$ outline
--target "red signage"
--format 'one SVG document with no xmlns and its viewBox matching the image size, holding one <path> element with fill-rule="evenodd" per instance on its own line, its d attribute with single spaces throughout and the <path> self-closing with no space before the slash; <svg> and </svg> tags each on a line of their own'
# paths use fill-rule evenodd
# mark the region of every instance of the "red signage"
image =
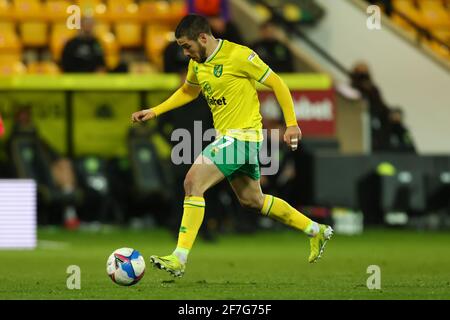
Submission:
<svg viewBox="0 0 450 320">
<path fill-rule="evenodd" d="M 3 122 L 1 115 L 0 116 L 0 137 L 3 135 L 5 130 Z"/>
<path fill-rule="evenodd" d="M 294 106 L 298 122 L 304 136 L 315 137 L 335 137 L 336 131 L 336 116 L 335 91 L 331 88 L 326 90 L 291 90 L 292 97 L 294 102 Z M 283 119 L 282 112 L 276 100 L 274 93 L 270 91 L 259 91 L 259 98 L 261 105 L 261 113 L 264 119 Z"/>
</svg>

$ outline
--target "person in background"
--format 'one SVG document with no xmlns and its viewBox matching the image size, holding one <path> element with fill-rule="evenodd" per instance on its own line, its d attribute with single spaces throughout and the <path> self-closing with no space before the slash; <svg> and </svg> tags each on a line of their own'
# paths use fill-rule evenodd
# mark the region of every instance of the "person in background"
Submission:
<svg viewBox="0 0 450 320">
<path fill-rule="evenodd" d="M 185 74 L 187 72 L 187 68 L 189 63 L 189 59 L 183 54 L 183 50 L 175 41 L 171 41 L 164 50 L 163 55 L 164 59 L 163 64 L 163 71 L 166 73 L 177 73 L 181 75 Z"/>
<path fill-rule="evenodd" d="M 389 116 L 389 120 L 385 134 L 387 134 L 383 140 L 384 143 L 382 148 L 384 151 L 395 152 L 403 152 L 416 153 L 415 145 L 411 135 L 408 129 L 404 124 L 403 119 L 403 111 L 400 107 L 390 108 Z"/>
<path fill-rule="evenodd" d="M 383 148 L 385 135 L 389 122 L 389 109 L 382 96 L 380 91 L 374 82 L 370 73 L 368 65 L 364 62 L 359 62 L 354 65 L 350 74 L 351 82 L 351 86 L 359 91 L 363 97 L 367 100 L 369 108 L 371 128 L 371 137 L 372 151 L 379 151 Z"/>
<path fill-rule="evenodd" d="M 225 20 L 224 18 L 219 15 L 209 16 L 207 18 L 209 23 L 211 27 L 212 33 L 215 37 L 219 39 L 223 39 L 240 44 L 243 44 L 243 39 L 239 31 L 235 25 L 229 20 Z"/>
<path fill-rule="evenodd" d="M 273 21 L 269 20 L 260 25 L 260 39 L 251 46 L 254 51 L 265 61 L 270 65 L 275 72 L 286 73 L 294 72 L 293 56 L 290 50 L 281 40 L 276 26 Z"/>
<path fill-rule="evenodd" d="M 38 156 L 35 157 L 34 165 L 33 169 L 35 177 L 38 183 L 46 185 L 55 183 L 59 193 L 63 194 L 68 198 L 76 199 L 76 183 L 75 172 L 71 160 L 60 155 L 54 150 L 40 137 L 37 129 L 32 119 L 31 107 L 27 106 L 23 106 L 18 109 L 14 116 L 14 121 L 9 138 L 7 142 L 7 148 L 12 157 L 13 150 L 12 145 L 15 139 L 21 138 L 25 137 L 35 141 L 35 146 L 44 152 L 50 163 L 50 171 L 47 175 L 44 169 L 46 165 L 38 161 Z M 77 212 L 76 207 L 74 203 L 67 202 L 62 209 L 62 221 L 66 229 L 78 229 L 80 222 Z"/>
<path fill-rule="evenodd" d="M 104 53 L 99 40 L 95 37 L 94 32 L 95 20 L 91 17 L 83 17 L 81 20 L 81 27 L 77 36 L 67 41 L 63 49 L 61 64 L 63 72 L 70 73 L 92 73 L 94 72 L 103 73 L 107 71 L 104 57 Z"/>
</svg>

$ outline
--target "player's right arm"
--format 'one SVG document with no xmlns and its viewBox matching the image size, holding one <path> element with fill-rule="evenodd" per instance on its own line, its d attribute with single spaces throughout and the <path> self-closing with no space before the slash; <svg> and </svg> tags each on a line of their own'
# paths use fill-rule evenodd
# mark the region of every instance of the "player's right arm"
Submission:
<svg viewBox="0 0 450 320">
<path fill-rule="evenodd" d="M 200 86 L 194 86 L 186 83 L 181 87 L 165 101 L 157 106 L 153 108 L 146 109 L 136 112 L 132 113 L 132 122 L 141 122 L 149 120 L 154 118 L 164 113 L 182 106 L 194 100 L 199 95 L 200 91 Z"/>
<path fill-rule="evenodd" d="M 175 93 L 162 103 L 154 108 L 146 109 L 136 112 L 132 114 L 132 122 L 141 122 L 149 120 L 154 118 L 164 113 L 182 106 L 192 101 L 197 98 L 201 90 L 201 88 L 197 79 L 196 74 L 194 70 L 194 63 L 191 59 L 188 66 L 188 71 L 186 76 L 186 80 L 182 87 L 178 89 Z"/>
</svg>

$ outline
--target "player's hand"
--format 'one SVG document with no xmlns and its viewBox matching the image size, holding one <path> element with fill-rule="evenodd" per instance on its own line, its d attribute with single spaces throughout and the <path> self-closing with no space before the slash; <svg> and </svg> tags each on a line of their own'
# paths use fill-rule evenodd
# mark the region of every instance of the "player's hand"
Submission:
<svg viewBox="0 0 450 320">
<path fill-rule="evenodd" d="M 297 126 L 288 126 L 286 130 L 284 136 L 284 142 L 290 147 L 292 151 L 294 151 L 298 148 L 298 144 L 299 144 L 302 137 L 301 129 Z"/>
<path fill-rule="evenodd" d="M 133 113 L 132 115 L 132 119 L 131 119 L 133 123 L 138 122 L 143 122 L 152 119 L 156 117 L 156 113 L 150 109 L 143 109 L 145 110 L 138 111 Z"/>
</svg>

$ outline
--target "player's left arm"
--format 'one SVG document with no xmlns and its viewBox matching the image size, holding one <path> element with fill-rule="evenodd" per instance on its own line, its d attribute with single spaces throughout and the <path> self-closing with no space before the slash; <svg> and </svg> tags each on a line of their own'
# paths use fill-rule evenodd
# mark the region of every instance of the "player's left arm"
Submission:
<svg viewBox="0 0 450 320">
<path fill-rule="evenodd" d="M 285 83 L 275 72 L 271 71 L 269 75 L 265 80 L 263 84 L 271 88 L 274 92 L 278 102 L 282 110 L 287 128 L 284 135 L 284 140 L 287 145 L 294 151 L 297 149 L 298 144 L 302 137 L 302 133 L 298 125 L 295 113 L 293 101 L 289 89 Z"/>
</svg>

